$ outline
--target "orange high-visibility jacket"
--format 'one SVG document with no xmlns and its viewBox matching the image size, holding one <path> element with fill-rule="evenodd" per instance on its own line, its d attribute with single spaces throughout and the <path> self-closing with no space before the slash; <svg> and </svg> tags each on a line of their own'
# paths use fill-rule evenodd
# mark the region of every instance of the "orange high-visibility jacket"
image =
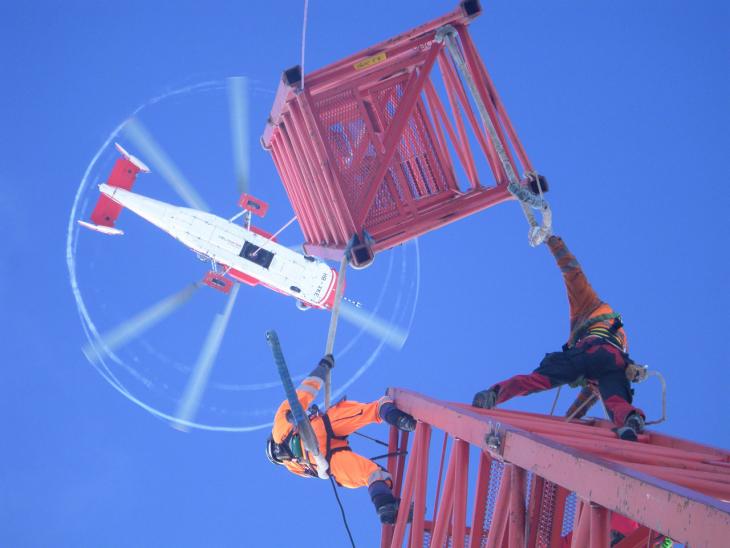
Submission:
<svg viewBox="0 0 730 548">
<path fill-rule="evenodd" d="M 363 403 L 352 401 L 343 401 L 329 408 L 326 413 L 331 425 L 335 437 L 329 439 L 331 455 L 329 460 L 330 472 L 342 486 L 352 488 L 370 485 L 374 481 L 390 479 L 390 474 L 372 461 L 350 450 L 347 440 L 343 438 L 358 429 L 368 424 L 382 422 L 379 412 L 381 406 L 392 399 L 385 397 L 370 403 Z M 287 413 L 290 409 L 289 401 L 284 400 L 275 414 L 272 436 L 275 443 L 282 443 L 296 427 L 287 420 Z M 307 409 L 315 398 L 323 383 L 322 379 L 315 377 L 306 377 L 296 390 L 297 396 L 303 408 Z M 312 477 L 310 470 L 316 470 L 313 459 L 304 450 L 304 460 L 309 462 L 284 461 L 284 466 L 292 473 L 305 477 Z M 319 445 L 320 452 L 326 456 L 328 437 L 323 416 L 313 416 L 310 421 Z"/>
</svg>

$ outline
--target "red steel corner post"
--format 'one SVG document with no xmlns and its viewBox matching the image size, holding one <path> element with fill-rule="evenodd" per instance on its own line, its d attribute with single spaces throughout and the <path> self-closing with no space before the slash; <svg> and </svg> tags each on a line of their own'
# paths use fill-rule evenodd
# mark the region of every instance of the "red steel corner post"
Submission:
<svg viewBox="0 0 730 548">
<path fill-rule="evenodd" d="M 418 481 L 418 463 L 420 459 L 427 458 L 428 446 L 426 448 L 424 432 L 428 427 L 420 422 L 416 429 L 414 440 L 411 450 L 411 466 L 409 466 L 404 480 L 402 496 L 396 495 L 400 499 L 402 508 L 409 508 L 413 497 L 415 483 Z M 408 511 L 403 512 L 399 512 L 396 521 L 395 526 L 383 526 L 393 531 L 390 544 L 391 547 L 398 547 L 402 545 L 403 540 L 407 523 Z M 404 477 L 401 472 L 398 477 Z M 404 443 L 400 447 L 405 447 Z"/>
<path fill-rule="evenodd" d="M 442 499 L 439 508 L 438 513 L 434 518 L 434 525 L 431 543 L 434 546 L 442 546 L 446 541 L 449 525 L 451 521 L 453 511 L 455 478 L 459 464 L 458 461 L 458 440 L 454 440 L 452 448 L 443 489 Z"/>
<path fill-rule="evenodd" d="M 469 444 L 462 440 L 456 438 L 454 448 L 456 452 L 457 464 L 454 490 L 452 539 L 452 548 L 464 548 L 466 536 L 466 510 L 468 487 L 469 461 Z"/>
<path fill-rule="evenodd" d="M 484 534 L 484 525 L 487 503 L 487 497 L 491 471 L 492 460 L 488 453 L 481 451 L 476 483 L 476 491 L 474 497 L 474 508 L 472 514 L 471 530 L 469 548 L 480 548 Z"/>
<path fill-rule="evenodd" d="M 486 548 L 497 548 L 502 546 L 504 536 L 505 536 L 509 512 L 510 490 L 511 484 L 511 474 L 510 470 L 512 465 L 505 464 L 502 474 L 500 485 L 496 499 L 489 531 L 487 537 L 487 541 Z"/>
<path fill-rule="evenodd" d="M 509 541 L 509 548 L 523 548 L 525 541 L 525 506 L 526 484 L 526 474 L 524 469 L 512 465 L 510 477 L 511 483 Z"/>
<path fill-rule="evenodd" d="M 430 445 L 431 431 L 431 427 L 423 423 L 419 422 L 417 428 L 417 436 L 419 427 L 422 430 L 420 434 L 423 439 L 417 464 L 417 470 L 416 483 L 413 504 L 413 520 L 411 526 L 411 540 L 409 545 L 414 546 L 423 546 L 424 526 L 426 507 L 427 484 L 428 478 L 428 456 Z M 403 512 L 408 511 L 408 508 L 403 508 Z"/>
<path fill-rule="evenodd" d="M 590 546 L 593 548 L 609 548 L 610 542 L 610 513 L 606 508 L 593 504 L 590 507 Z"/>
</svg>

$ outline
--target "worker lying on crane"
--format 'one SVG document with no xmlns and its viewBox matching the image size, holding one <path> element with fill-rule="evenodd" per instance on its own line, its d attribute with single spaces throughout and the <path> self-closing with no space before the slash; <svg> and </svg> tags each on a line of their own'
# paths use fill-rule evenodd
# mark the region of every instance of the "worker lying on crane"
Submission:
<svg viewBox="0 0 730 548">
<path fill-rule="evenodd" d="M 348 435 L 369 424 L 385 421 L 403 431 L 414 431 L 416 424 L 415 419 L 397 408 L 388 396 L 370 403 L 362 403 L 344 400 L 330 407 L 325 413 L 313 406 L 309 413 L 312 428 L 317 438 L 319 446 L 329 465 L 329 474 L 335 478 L 339 485 L 349 488 L 367 487 L 371 498 L 381 522 L 391 524 L 395 522 L 398 505 L 392 491 L 391 475 L 376 463 L 352 451 L 347 440 Z M 314 459 L 303 449 L 301 440 L 293 420 L 289 402 L 285 399 L 276 412 L 271 436 L 267 439 L 266 455 L 272 463 L 285 466 L 292 473 L 306 477 L 318 477 Z M 302 382 L 296 390 L 297 396 L 303 408 L 308 408 L 323 385 L 326 372 L 334 366 L 334 357 L 328 354 L 322 358 L 316 368 Z"/>
<path fill-rule="evenodd" d="M 559 266 L 566 286 L 570 308 L 570 336 L 562 351 L 546 354 L 539 367 L 528 375 L 518 375 L 475 394 L 472 405 L 482 408 L 491 408 L 516 396 L 534 393 L 569 383 L 573 385 L 592 381 L 596 383 L 609 416 L 618 427 L 614 430 L 621 439 L 636 440 L 638 434 L 643 431 L 645 418 L 644 413 L 631 405 L 633 392 L 628 381 L 639 382 L 646 377 L 646 367 L 636 364 L 627 353 L 626 335 L 619 315 L 595 293 L 576 259 L 568 249 L 562 239 L 551 235 L 547 243 Z"/>
</svg>

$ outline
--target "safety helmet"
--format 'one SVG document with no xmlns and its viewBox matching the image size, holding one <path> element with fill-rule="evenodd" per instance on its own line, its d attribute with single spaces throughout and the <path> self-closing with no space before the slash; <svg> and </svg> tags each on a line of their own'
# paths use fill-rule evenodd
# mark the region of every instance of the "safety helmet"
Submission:
<svg viewBox="0 0 730 548">
<path fill-rule="evenodd" d="M 266 448 L 266 456 L 271 463 L 278 465 L 282 465 L 283 461 L 281 458 L 282 454 L 282 450 L 279 444 L 274 441 L 272 435 L 267 439 Z"/>
</svg>

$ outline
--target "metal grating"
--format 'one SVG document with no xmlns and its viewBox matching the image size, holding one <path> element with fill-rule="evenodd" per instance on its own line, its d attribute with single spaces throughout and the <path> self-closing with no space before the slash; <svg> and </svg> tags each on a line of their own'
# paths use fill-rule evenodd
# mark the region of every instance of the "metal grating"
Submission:
<svg viewBox="0 0 730 548">
<path fill-rule="evenodd" d="M 555 509 L 555 505 L 557 492 L 557 485 L 551 482 L 545 481 L 543 488 L 541 504 L 537 529 L 537 537 L 536 542 L 537 546 L 545 547 L 549 547 L 551 541 L 553 517 Z"/>
<path fill-rule="evenodd" d="M 365 227 L 373 227 L 398 215 L 398 210 L 397 205 L 389 189 L 386 181 L 384 180 L 379 187 L 365 222 Z M 392 171 L 390 168 L 386 177 L 390 177 Z"/>
<path fill-rule="evenodd" d="M 484 520 L 483 529 L 487 532 L 490 528 L 493 514 L 496 503 L 497 497 L 504 468 L 504 463 L 494 460 L 491 463 L 489 484 L 487 498 L 487 503 Z"/>
<path fill-rule="evenodd" d="M 424 113 L 423 99 L 420 97 L 414 107 L 412 113 L 407 120 L 396 152 L 391 163 L 391 168 L 395 170 L 394 179 L 399 190 L 407 188 L 411 197 L 416 200 L 435 195 L 439 192 L 448 188 L 443 169 L 437 157 L 432 135 L 433 130 L 430 119 Z M 387 131 L 396 114 L 409 76 L 405 74 L 388 86 L 373 92 L 373 96 L 377 110 Z"/>
<path fill-rule="evenodd" d="M 610 530 L 623 526 L 612 519 L 618 516 L 611 508 L 624 508 L 631 518 L 625 526 L 635 543 L 646 542 L 649 530 L 661 531 L 687 545 L 725 546 L 729 534 L 730 506 L 722 502 L 730 497 L 726 491 L 715 494 L 720 487 L 708 481 L 701 485 L 707 493 L 692 489 L 701 470 L 691 470 L 691 475 L 683 476 L 699 454 L 703 455 L 702 468 L 716 465 L 719 470 L 714 477 L 727 484 L 730 453 L 657 433 L 634 445 L 631 451 L 669 455 L 681 465 L 672 470 L 672 479 L 691 482 L 689 488 L 679 488 L 672 482 L 637 471 L 627 473 L 628 464 L 612 464 L 607 459 L 597 460 L 587 447 L 623 449 L 622 442 L 612 438 L 607 421 L 596 424 L 569 424 L 551 417 L 504 410 L 472 411 L 467 404 L 441 401 L 403 389 L 391 388 L 387 392 L 403 409 L 417 417 L 419 422 L 409 457 L 401 456 L 398 461 L 400 493 L 407 493 L 404 500 L 427 505 L 427 492 L 418 488 L 430 475 L 421 465 L 433 462 L 430 444 L 432 427 L 445 431 L 444 440 L 458 440 L 458 448 L 483 451 L 482 443 L 494 436 L 497 421 L 506 429 L 500 441 L 501 457 L 511 464 L 508 468 L 494 455 L 481 455 L 477 474 L 478 484 L 470 485 L 474 470 L 463 458 L 466 454 L 452 449 L 443 494 L 449 497 L 450 504 L 441 504 L 431 520 L 425 520 L 417 537 L 426 532 L 425 546 L 433 543 L 433 526 L 438 522 L 441 545 L 462 545 L 461 538 L 448 536 L 466 528 L 469 545 L 484 546 L 487 539 L 502 546 L 504 535 L 511 542 L 544 548 L 563 545 L 576 527 L 576 509 L 582 506 L 590 512 L 580 524 L 580 537 L 573 540 L 581 545 L 610 545 Z M 394 530 L 384 530 L 383 547 L 404 545 L 408 531 L 405 514 L 401 514 Z M 389 451 L 397 451 L 397 431 L 392 429 Z M 516 495 L 527 505 L 527 512 L 515 511 Z M 474 493 L 470 528 L 467 504 L 470 493 Z M 518 486 L 505 475 L 505 470 L 516 471 L 511 479 L 525 482 Z M 574 470 L 581 475 L 578 483 L 570 475 Z M 553 442 L 548 435 L 560 436 L 561 444 Z M 654 503 L 645 504 L 645 496 L 652 496 Z M 610 504 L 597 503 L 604 497 Z M 661 473 L 667 467 L 655 466 Z"/>
<path fill-rule="evenodd" d="M 360 108 L 352 90 L 348 89 L 342 92 L 328 97 L 317 99 L 314 104 L 320 123 L 323 128 L 325 143 L 335 161 L 335 168 L 345 200 L 350 211 L 356 210 L 359 203 L 364 197 L 373 170 L 376 164 L 376 153 Z"/>
<path fill-rule="evenodd" d="M 401 171 L 414 199 L 420 199 L 436 195 L 442 190 L 447 189 L 446 179 L 438 159 L 432 137 L 432 129 L 428 120 L 424 115 L 421 99 L 419 99 L 407 123 L 397 152 L 400 162 Z"/>
<path fill-rule="evenodd" d="M 577 502 L 575 493 L 570 493 L 565 502 L 565 509 L 562 526 L 561 536 L 565 537 L 569 533 L 573 530 L 575 514 Z"/>
</svg>

